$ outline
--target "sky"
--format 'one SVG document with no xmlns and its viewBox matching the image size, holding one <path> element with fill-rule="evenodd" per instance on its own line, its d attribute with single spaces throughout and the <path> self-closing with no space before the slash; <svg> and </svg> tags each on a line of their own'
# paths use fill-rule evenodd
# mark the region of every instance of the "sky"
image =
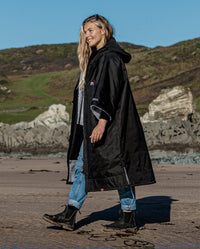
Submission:
<svg viewBox="0 0 200 249">
<path fill-rule="evenodd" d="M 95 14 L 99 14 L 105 16 L 109 21 L 113 27 L 115 32 L 114 36 L 118 42 L 129 42 L 134 44 L 147 46 L 152 48 L 158 46 L 168 46 L 181 41 L 200 37 L 200 0 L 98 0 L 7 0 L 0 0 L 0 50 L 9 48 L 13 48 L 45 44 L 56 44 L 78 42 L 80 29 L 83 20 L 89 16 Z"/>
</svg>

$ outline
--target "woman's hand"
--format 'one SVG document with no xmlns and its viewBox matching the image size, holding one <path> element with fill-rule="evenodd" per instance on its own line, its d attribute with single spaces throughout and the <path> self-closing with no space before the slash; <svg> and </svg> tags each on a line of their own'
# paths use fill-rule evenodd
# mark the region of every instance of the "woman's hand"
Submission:
<svg viewBox="0 0 200 249">
<path fill-rule="evenodd" d="M 106 124 L 107 124 L 107 120 L 103 119 L 99 119 L 99 121 L 96 127 L 94 128 L 90 137 L 91 141 L 91 143 L 95 143 L 101 140 L 102 137 L 105 130 Z"/>
</svg>

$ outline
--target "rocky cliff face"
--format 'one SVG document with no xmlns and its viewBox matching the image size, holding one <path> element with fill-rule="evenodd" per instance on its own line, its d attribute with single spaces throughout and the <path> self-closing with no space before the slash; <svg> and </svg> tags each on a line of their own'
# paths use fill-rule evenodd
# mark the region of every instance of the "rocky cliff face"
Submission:
<svg viewBox="0 0 200 249">
<path fill-rule="evenodd" d="M 141 119 L 143 126 L 148 146 L 150 150 L 163 150 L 167 151 L 171 150 L 181 152 L 190 152 L 188 151 L 197 152 L 200 150 L 200 119 L 198 114 L 194 115 L 195 110 L 191 91 L 180 86 L 178 86 L 171 89 L 163 89 L 160 94 L 149 106 L 149 112 L 144 115 Z M 196 115 L 196 122 L 191 122 L 195 115 Z"/>
<path fill-rule="evenodd" d="M 42 154 L 56 153 L 62 151 L 66 152 L 68 145 L 68 141 L 70 128 L 69 115 L 66 111 L 65 105 L 53 105 L 49 107 L 49 110 L 40 115 L 34 120 L 30 122 L 22 122 L 12 125 L 0 123 L 0 152 L 4 152 L 7 153 L 11 152 L 24 153 L 24 152 Z"/>
<path fill-rule="evenodd" d="M 177 86 L 171 89 L 164 89 L 162 90 L 160 95 L 150 103 L 149 108 L 149 112 L 144 114 L 144 116 L 140 119 L 144 123 L 158 121 L 170 121 L 178 117 L 183 120 L 188 120 L 190 116 L 194 113 L 195 110 L 193 102 L 193 97 L 191 91 L 180 86 Z"/>
<path fill-rule="evenodd" d="M 167 151 L 172 150 L 174 151 L 187 153 L 190 152 L 200 152 L 200 119 L 197 123 L 193 123 L 189 121 L 184 120 L 177 118 L 169 122 L 155 122 L 143 123 L 143 127 L 147 143 L 150 150 L 162 150 Z"/>
</svg>

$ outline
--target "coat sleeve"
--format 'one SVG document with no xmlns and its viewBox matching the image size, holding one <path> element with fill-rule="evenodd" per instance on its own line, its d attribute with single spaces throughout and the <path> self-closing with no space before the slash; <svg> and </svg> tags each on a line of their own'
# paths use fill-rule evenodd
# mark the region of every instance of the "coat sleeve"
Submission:
<svg viewBox="0 0 200 249">
<path fill-rule="evenodd" d="M 120 99 L 124 84 L 124 76 L 123 78 L 124 73 L 122 67 L 122 63 L 121 59 L 118 55 L 113 53 L 113 54 L 109 55 L 102 60 L 99 65 L 99 70 L 97 79 L 95 85 L 96 83 L 96 90 L 92 99 L 92 101 L 90 107 L 93 113 L 98 120 L 101 117 L 103 117 L 108 120 L 111 121 L 113 118 L 117 109 Z M 106 114 L 107 118 L 105 118 Z"/>
</svg>

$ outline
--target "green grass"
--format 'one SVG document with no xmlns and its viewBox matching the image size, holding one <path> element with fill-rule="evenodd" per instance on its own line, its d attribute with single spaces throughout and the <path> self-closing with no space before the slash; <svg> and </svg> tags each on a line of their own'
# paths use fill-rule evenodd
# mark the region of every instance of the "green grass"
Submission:
<svg viewBox="0 0 200 249">
<path fill-rule="evenodd" d="M 196 98 L 195 97 L 194 101 L 197 113 L 198 112 L 200 112 L 200 97 Z"/>
<path fill-rule="evenodd" d="M 47 89 L 47 83 L 51 76 L 56 74 L 54 73 L 48 73 L 46 74 L 36 75 L 27 77 L 23 80 L 11 82 L 7 87 L 12 91 L 12 95 L 5 101 L 1 102 L 0 109 L 1 110 L 16 110 L 14 109 L 33 107 L 48 106 L 54 103 L 59 103 L 59 99 L 46 93 Z"/>
<path fill-rule="evenodd" d="M 45 111 L 45 109 L 38 109 L 36 110 L 32 110 L 21 112 L 2 113 L 0 113 L 0 122 L 6 123 L 9 124 L 14 124 L 23 121 L 29 122 L 35 119 L 37 116 Z"/>
<path fill-rule="evenodd" d="M 5 113 L 0 113 L 0 121 L 5 123 L 12 124 L 22 121 L 31 121 L 41 113 L 44 112 L 44 109 L 31 110 L 20 112 L 16 110 L 27 108 L 40 107 L 48 107 L 53 104 L 58 104 L 60 103 L 66 105 L 66 109 L 70 114 L 71 117 L 72 108 L 72 104 L 73 90 L 79 75 L 79 69 L 73 69 L 69 71 L 64 71 L 28 76 L 20 77 L 20 80 L 15 80 L 9 83 L 7 86 L 12 92 L 11 96 L 10 96 L 5 100 L 0 102 L 0 111 L 5 110 L 13 110 L 13 112 Z"/>
<path fill-rule="evenodd" d="M 37 75 L 29 76 L 19 80 L 11 82 L 7 86 L 12 92 L 11 96 L 4 101 L 0 101 L 0 110 L 13 110 L 21 108 L 38 107 L 45 106 L 49 106 L 53 104 L 60 103 L 66 104 L 65 101 L 72 102 L 72 97 L 73 89 L 75 85 L 78 78 L 79 70 L 75 69 L 68 72 L 62 71 L 60 72 L 48 73 Z M 59 79 L 62 78 L 62 85 L 59 85 Z"/>
<path fill-rule="evenodd" d="M 74 68 L 74 69 L 58 72 L 58 73 L 51 77 L 48 83 L 48 87 L 47 94 L 48 94 L 52 96 L 59 97 L 59 99 L 60 103 L 64 103 L 68 105 L 71 104 L 73 97 L 74 88 L 79 77 L 80 72 L 78 68 Z"/>
</svg>

